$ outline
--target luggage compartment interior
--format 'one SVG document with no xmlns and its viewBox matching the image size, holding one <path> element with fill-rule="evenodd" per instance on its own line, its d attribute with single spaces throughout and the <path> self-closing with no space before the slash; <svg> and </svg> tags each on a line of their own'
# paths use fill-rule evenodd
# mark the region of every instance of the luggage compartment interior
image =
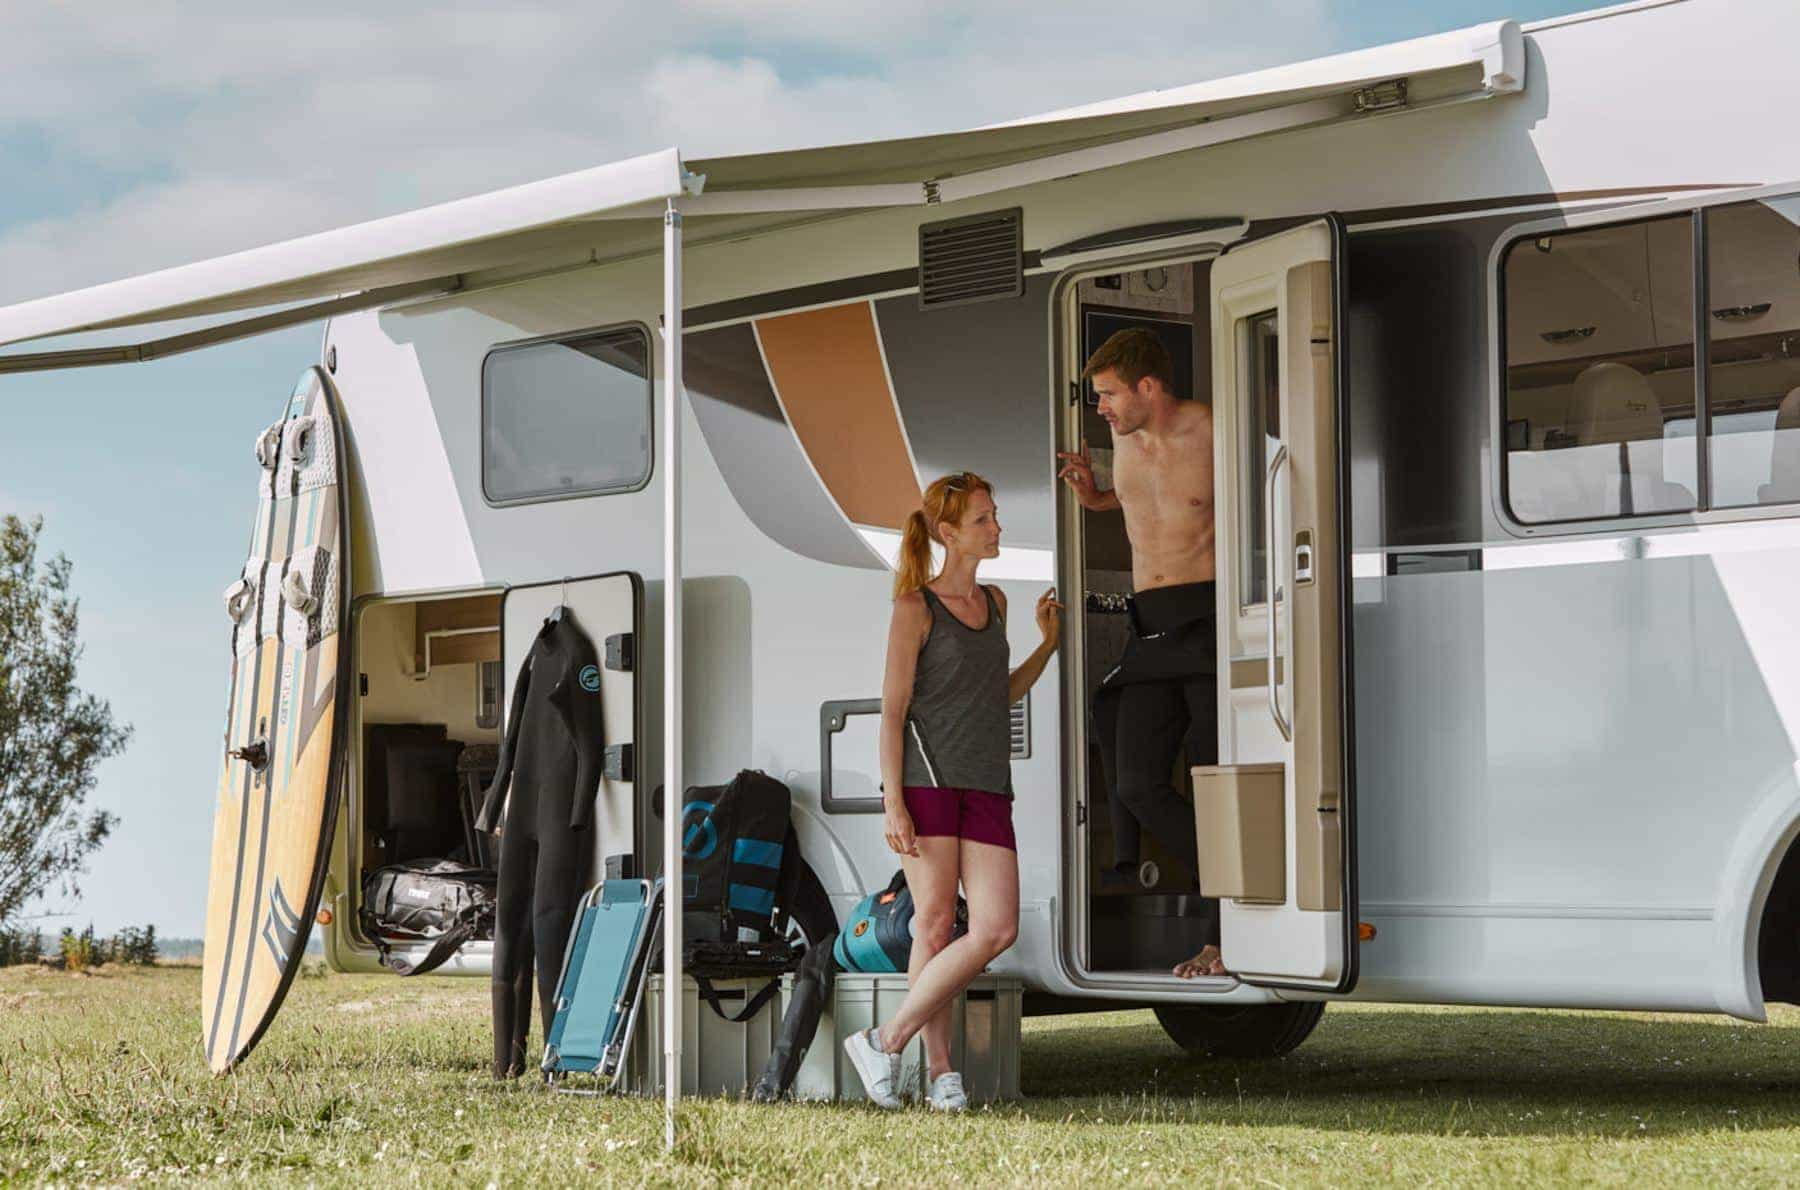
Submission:
<svg viewBox="0 0 1800 1190">
<path fill-rule="evenodd" d="M 1111 794 L 1087 711 L 1103 678 L 1120 659 L 1129 623 L 1123 611 L 1097 607 L 1090 594 L 1121 595 L 1132 590 L 1131 552 L 1121 513 L 1081 511 L 1076 527 L 1083 566 L 1080 599 L 1084 652 L 1079 723 L 1069 725 L 1086 743 L 1085 789 L 1073 791 L 1086 805 L 1085 823 L 1074 828 L 1086 832 L 1087 970 L 1098 973 L 1168 972 L 1173 965 L 1196 954 L 1204 943 L 1205 907 L 1198 894 L 1198 876 L 1146 833 L 1141 862 L 1126 872 L 1115 867 L 1111 820 Z M 1210 259 L 1089 277 L 1076 282 L 1073 340 L 1084 362 L 1113 332 L 1139 326 L 1154 330 L 1172 355 L 1178 397 L 1211 400 Z M 1095 404 L 1091 387 L 1084 382 L 1079 433 L 1090 448 L 1099 487 L 1112 487 L 1110 433 Z M 1176 759 L 1175 788 L 1190 797 L 1185 755 Z"/>
<path fill-rule="evenodd" d="M 384 866 L 422 859 L 449 859 L 479 867 L 494 863 L 496 839 L 473 830 L 482 794 L 494 771 L 502 730 L 501 597 L 497 592 L 448 597 L 374 602 L 360 609 L 355 631 L 359 699 L 353 761 L 357 834 L 351 844 L 360 866 L 359 879 Z"/>
</svg>

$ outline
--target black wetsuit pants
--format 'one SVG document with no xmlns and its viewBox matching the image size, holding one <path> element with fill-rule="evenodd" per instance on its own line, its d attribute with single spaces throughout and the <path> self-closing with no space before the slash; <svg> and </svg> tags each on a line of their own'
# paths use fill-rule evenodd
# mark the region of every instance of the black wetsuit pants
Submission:
<svg viewBox="0 0 1800 1190">
<path fill-rule="evenodd" d="M 1217 764 L 1217 712 L 1214 583 L 1199 583 L 1143 591 L 1133 597 L 1132 634 L 1119 665 L 1108 675 L 1095 699 L 1094 727 L 1110 786 L 1116 867 L 1128 871 L 1138 866 L 1141 835 L 1149 834 L 1186 869 L 1184 874 L 1198 876 L 1198 853 L 1193 805 L 1176 789 L 1178 759 L 1195 766 Z M 1216 902 L 1208 901 L 1209 941 L 1217 941 Z"/>
<path fill-rule="evenodd" d="M 587 829 L 569 827 L 566 806 L 546 807 L 550 813 L 539 814 L 539 805 L 510 805 L 501 838 L 492 975 L 493 1014 L 495 1047 L 493 1073 L 496 1078 L 516 1077 L 526 1069 L 526 1039 L 531 1016 L 532 977 L 535 964 L 541 1025 L 547 1030 L 554 1015 L 556 993 L 563 957 L 588 873 L 592 833 Z"/>
</svg>

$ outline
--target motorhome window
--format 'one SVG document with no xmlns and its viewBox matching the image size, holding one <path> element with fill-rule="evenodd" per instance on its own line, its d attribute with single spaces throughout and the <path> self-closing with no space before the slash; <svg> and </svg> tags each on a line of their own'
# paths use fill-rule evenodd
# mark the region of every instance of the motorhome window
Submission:
<svg viewBox="0 0 1800 1190">
<path fill-rule="evenodd" d="M 1720 507 L 1800 502 L 1800 196 L 1785 196 L 1712 208 L 1706 214 L 1709 433 L 1711 505 Z"/>
<path fill-rule="evenodd" d="M 1694 440 L 1693 257 L 1691 217 L 1684 215 L 1520 239 L 1509 246 L 1502 265 L 1507 505 L 1520 522 L 1539 523 L 1660 514 L 1696 508 L 1698 455 Z"/>
<path fill-rule="evenodd" d="M 491 503 L 510 504 L 640 489 L 648 480 L 651 468 L 652 390 L 647 336 L 636 328 L 584 334 L 564 339 L 495 349 L 485 358 L 482 374 L 482 468 L 484 493 Z"/>
<path fill-rule="evenodd" d="M 1241 357 L 1247 369 L 1245 389 L 1250 395 L 1241 435 L 1241 507 L 1239 573 L 1244 576 L 1240 607 L 1252 607 L 1265 602 L 1266 540 L 1265 482 L 1268 463 L 1280 441 L 1280 346 L 1277 311 L 1268 311 L 1240 322 Z"/>
</svg>

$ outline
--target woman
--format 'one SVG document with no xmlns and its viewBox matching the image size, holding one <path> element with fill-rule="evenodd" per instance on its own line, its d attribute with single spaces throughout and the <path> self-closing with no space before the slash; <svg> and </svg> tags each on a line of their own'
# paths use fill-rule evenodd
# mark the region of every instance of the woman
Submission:
<svg viewBox="0 0 1800 1190">
<path fill-rule="evenodd" d="M 844 1046 L 871 1100 L 883 1108 L 900 1107 L 897 1091 L 901 1051 L 923 1030 L 932 1108 L 960 1111 L 967 1103 L 960 1075 L 950 1065 L 950 1004 L 987 964 L 1011 945 L 1018 930 L 1018 865 L 1011 818 L 1010 707 L 1036 682 L 1059 643 L 1061 607 L 1050 590 L 1037 600 L 1036 619 L 1043 641 L 1023 664 L 1009 673 L 1005 595 L 976 581 L 979 563 L 998 555 L 1001 530 L 990 484 L 965 471 L 941 478 L 927 487 L 922 508 L 909 514 L 903 534 L 887 650 L 880 741 L 887 843 L 900 856 L 914 904 L 908 995 L 889 1023 L 848 1037 Z M 951 942 L 959 882 L 967 893 L 968 933 Z M 932 578 L 931 541 L 945 548 L 943 569 Z"/>
</svg>

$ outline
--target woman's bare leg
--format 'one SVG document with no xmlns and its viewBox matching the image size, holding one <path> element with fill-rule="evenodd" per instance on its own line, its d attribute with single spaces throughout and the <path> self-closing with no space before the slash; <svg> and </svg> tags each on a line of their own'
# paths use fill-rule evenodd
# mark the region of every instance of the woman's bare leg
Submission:
<svg viewBox="0 0 1800 1190">
<path fill-rule="evenodd" d="M 1013 944 L 1018 928 L 1018 872 L 1016 852 L 1002 846 L 960 840 L 960 874 L 969 901 L 970 932 L 942 949 L 926 963 L 895 1016 L 880 1031 L 881 1048 L 888 1053 L 898 1052 L 932 1018 L 938 1016 L 990 961 Z"/>
<path fill-rule="evenodd" d="M 930 960 L 949 943 L 953 927 L 960 868 L 960 839 L 949 836 L 917 837 L 918 857 L 902 856 L 902 865 L 914 904 L 911 947 L 908 968 L 909 998 Z M 929 1078 L 950 1070 L 950 1013 L 948 1004 L 923 1027 Z"/>
</svg>

